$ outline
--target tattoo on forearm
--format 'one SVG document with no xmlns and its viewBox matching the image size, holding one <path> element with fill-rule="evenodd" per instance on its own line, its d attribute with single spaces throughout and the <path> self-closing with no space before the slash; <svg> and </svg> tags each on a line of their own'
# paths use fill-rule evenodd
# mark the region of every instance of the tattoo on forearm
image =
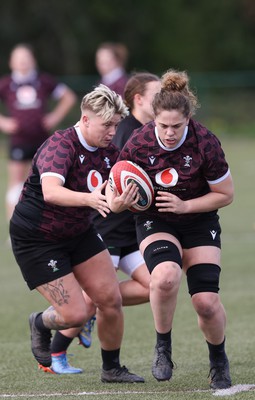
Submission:
<svg viewBox="0 0 255 400">
<path fill-rule="evenodd" d="M 43 285 L 44 290 L 49 293 L 54 303 L 55 302 L 58 306 L 62 306 L 64 304 L 68 304 L 69 295 L 67 291 L 64 287 L 63 283 L 63 279 L 60 279 L 56 280 L 54 285 L 49 283 Z"/>
</svg>

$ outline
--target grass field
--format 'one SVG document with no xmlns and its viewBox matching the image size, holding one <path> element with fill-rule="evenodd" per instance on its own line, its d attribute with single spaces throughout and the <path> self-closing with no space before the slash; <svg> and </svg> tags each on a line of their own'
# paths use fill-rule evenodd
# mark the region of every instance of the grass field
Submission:
<svg viewBox="0 0 255 400">
<path fill-rule="evenodd" d="M 154 329 L 149 305 L 125 308 L 125 332 L 121 355 L 122 363 L 126 365 L 133 371 L 144 376 L 147 383 L 138 385 L 118 384 L 103 384 L 100 380 L 101 361 L 99 344 L 95 332 L 92 347 L 86 350 L 77 345 L 77 341 L 72 342 L 69 351 L 73 356 L 70 361 L 72 365 L 84 368 L 85 373 L 75 376 L 61 376 L 48 374 L 38 371 L 30 349 L 30 342 L 28 324 L 28 317 L 31 312 L 44 309 L 47 305 L 37 293 L 28 290 L 22 278 L 11 252 L 6 243 L 8 229 L 4 214 L 4 202 L 6 178 L 5 152 L 0 150 L 0 215 L 1 227 L 0 234 L 1 256 L 0 281 L 0 352 L 1 356 L 0 381 L 0 398 L 27 399 L 98 399 L 161 400 L 170 399 L 175 400 L 214 399 L 216 394 L 221 398 L 224 394 L 210 391 L 208 383 L 208 355 L 206 345 L 201 333 L 197 327 L 196 316 L 191 306 L 185 280 L 183 280 L 174 321 L 173 338 L 173 358 L 177 365 L 172 381 L 159 383 L 151 376 L 151 366 L 154 344 Z M 228 315 L 227 336 L 226 344 L 231 366 L 233 385 L 254 385 L 250 390 L 231 395 L 235 400 L 244 399 L 255 399 L 255 311 L 254 277 L 255 221 L 254 203 L 255 199 L 255 139 L 229 138 L 224 137 L 222 141 L 234 178 L 236 195 L 234 203 L 220 212 L 223 231 L 223 248 L 221 284 L 221 296 Z M 248 390 L 248 386 L 241 387 Z"/>
</svg>

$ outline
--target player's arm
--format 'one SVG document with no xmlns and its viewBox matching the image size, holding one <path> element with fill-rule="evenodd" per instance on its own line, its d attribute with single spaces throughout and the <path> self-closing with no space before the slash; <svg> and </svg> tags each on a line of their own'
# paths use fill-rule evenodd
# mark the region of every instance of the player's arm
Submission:
<svg viewBox="0 0 255 400">
<path fill-rule="evenodd" d="M 233 201 L 234 191 L 233 181 L 231 175 L 229 174 L 226 179 L 218 183 L 209 185 L 211 191 L 207 194 L 203 196 L 197 198 L 184 201 L 179 198 L 173 194 L 159 191 L 156 198 L 156 206 L 159 212 L 172 212 L 178 214 L 209 212 L 226 206 L 230 204 Z"/>
<path fill-rule="evenodd" d="M 232 203 L 234 195 L 234 191 L 233 180 L 230 174 L 226 179 L 219 183 L 215 184 L 209 184 L 210 189 L 211 191 L 207 194 L 199 198 L 190 200 L 186 202 L 187 204 L 188 213 L 205 212 L 213 211 L 213 210 L 222 208 Z"/>
<path fill-rule="evenodd" d="M 3 115 L 4 114 L 0 114 L 0 131 L 7 134 L 13 134 L 17 131 L 18 127 L 18 123 L 16 119 L 12 117 L 8 117 Z"/>
<path fill-rule="evenodd" d="M 77 101 L 77 97 L 75 93 L 68 87 L 65 87 L 65 88 L 62 95 L 57 102 L 57 103 L 54 109 L 43 118 L 43 122 L 46 129 L 50 130 L 57 126 L 65 117 Z"/>
<path fill-rule="evenodd" d="M 73 191 L 63 186 L 63 181 L 59 178 L 55 176 L 44 176 L 41 180 L 42 189 L 44 200 L 45 202 L 56 205 L 66 207 L 90 207 L 99 211 L 101 215 L 106 216 L 110 211 L 109 207 L 106 201 L 106 196 L 102 192 L 105 188 L 107 181 L 106 181 L 99 187 L 90 193 L 79 192 Z"/>
</svg>

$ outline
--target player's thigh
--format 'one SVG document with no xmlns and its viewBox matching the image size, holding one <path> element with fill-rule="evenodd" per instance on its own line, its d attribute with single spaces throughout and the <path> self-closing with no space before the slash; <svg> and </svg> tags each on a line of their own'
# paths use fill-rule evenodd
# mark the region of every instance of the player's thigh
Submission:
<svg viewBox="0 0 255 400">
<path fill-rule="evenodd" d="M 120 270 L 130 277 L 133 276 L 133 275 L 137 268 L 139 268 L 142 264 L 146 263 L 145 262 L 140 251 L 137 243 L 135 244 L 130 246 L 122 247 L 121 252 L 121 257 L 119 261 L 119 270 Z"/>
<path fill-rule="evenodd" d="M 54 307 L 57 312 L 61 314 L 63 318 L 69 320 L 73 318 L 78 319 L 80 318 L 83 319 L 86 312 L 86 304 L 82 292 L 81 288 L 75 277 L 73 273 L 68 274 L 63 276 L 50 282 L 41 285 L 36 288 L 50 304 Z"/>
<path fill-rule="evenodd" d="M 134 270 L 131 276 L 133 280 L 137 281 L 138 282 L 142 285 L 147 288 L 149 288 L 150 280 L 150 274 L 147 267 L 145 263 L 144 263 Z"/>
<path fill-rule="evenodd" d="M 173 235 L 169 233 L 163 232 L 158 232 L 147 236 L 145 239 L 144 238 L 140 244 L 140 248 L 142 255 L 147 246 L 158 241 L 168 241 L 174 244 L 178 249 L 181 255 L 182 253 L 182 249 L 180 243 L 177 238 Z"/>
<path fill-rule="evenodd" d="M 190 267 L 194 265 L 201 264 L 213 264 L 220 265 L 221 255 L 221 250 L 219 247 L 213 246 L 197 246 L 199 247 L 195 247 L 188 249 L 184 249 L 183 252 L 183 270 L 185 271 Z"/>
<path fill-rule="evenodd" d="M 121 298 L 119 289 L 119 285 L 116 272 L 112 262 L 112 260 L 108 250 L 103 250 L 86 261 L 74 267 L 73 270 L 78 282 L 95 304 L 100 303 L 102 304 L 104 301 L 111 302 L 119 302 Z"/>
</svg>

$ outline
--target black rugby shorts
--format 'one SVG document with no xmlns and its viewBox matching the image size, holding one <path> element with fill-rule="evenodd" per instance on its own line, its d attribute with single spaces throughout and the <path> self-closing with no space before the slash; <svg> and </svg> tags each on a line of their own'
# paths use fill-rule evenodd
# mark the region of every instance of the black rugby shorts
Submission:
<svg viewBox="0 0 255 400">
<path fill-rule="evenodd" d="M 219 218 L 217 214 L 208 216 L 205 214 L 201 217 L 195 219 L 191 221 L 183 223 L 183 222 L 179 223 L 168 222 L 158 217 L 146 217 L 140 214 L 137 218 L 137 236 L 139 244 L 147 237 L 155 233 L 164 232 L 171 234 L 179 241 L 183 249 L 188 249 L 200 246 L 213 246 L 221 248 L 221 228 L 219 222 Z"/>
<path fill-rule="evenodd" d="M 72 272 L 73 267 L 89 259 L 104 250 L 106 246 L 101 237 L 92 225 L 85 233 L 70 239 L 65 239 L 61 238 L 57 241 L 48 241 L 39 235 L 24 229 L 12 223 L 10 225 L 10 233 L 13 252 L 21 271 L 25 281 L 31 290 L 41 285 L 52 281 L 68 274 Z"/>
</svg>

